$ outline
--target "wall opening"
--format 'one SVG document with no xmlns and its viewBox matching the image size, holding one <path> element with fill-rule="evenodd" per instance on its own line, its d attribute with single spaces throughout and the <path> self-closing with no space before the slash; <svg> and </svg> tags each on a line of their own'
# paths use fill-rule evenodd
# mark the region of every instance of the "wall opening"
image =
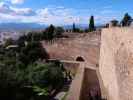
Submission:
<svg viewBox="0 0 133 100">
<path fill-rule="evenodd" d="M 80 56 L 76 58 L 76 61 L 82 62 L 86 61 L 82 58 L 84 57 L 80 57 Z"/>
</svg>

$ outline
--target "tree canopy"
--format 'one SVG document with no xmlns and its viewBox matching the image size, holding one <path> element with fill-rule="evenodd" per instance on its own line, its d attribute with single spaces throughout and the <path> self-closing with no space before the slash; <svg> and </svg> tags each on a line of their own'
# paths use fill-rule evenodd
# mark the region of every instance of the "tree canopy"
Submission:
<svg viewBox="0 0 133 100">
<path fill-rule="evenodd" d="M 62 69 L 62 64 L 59 62 L 46 62 L 49 57 L 49 56 L 45 50 L 42 46 L 40 42 L 40 38 L 37 37 L 39 36 L 34 34 L 36 33 L 29 33 L 29 34 L 22 36 L 17 40 L 14 42 L 9 42 L 1 46 L 0 47 L 0 99 L 15 100 L 40 100 L 40 98 L 44 99 L 45 100 L 51 100 L 47 98 L 51 98 L 51 94 L 52 92 L 57 90 L 61 87 L 63 86 L 65 78 L 66 77 L 64 73 L 65 70 Z M 13 48 L 8 48 L 6 47 L 11 45 L 16 45 L 18 46 L 13 46 Z"/>
<path fill-rule="evenodd" d="M 111 22 L 113 26 L 117 26 L 119 22 L 120 21 L 118 21 L 114 19 L 114 20 L 111 21 Z"/>
<path fill-rule="evenodd" d="M 130 25 L 132 21 L 132 17 L 127 13 L 126 13 L 123 18 L 121 22 L 122 26 L 130 26 Z"/>
</svg>

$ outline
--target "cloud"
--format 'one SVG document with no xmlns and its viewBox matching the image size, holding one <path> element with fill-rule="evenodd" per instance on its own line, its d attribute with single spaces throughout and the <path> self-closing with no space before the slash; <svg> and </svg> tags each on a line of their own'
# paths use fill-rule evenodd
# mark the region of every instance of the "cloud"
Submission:
<svg viewBox="0 0 133 100">
<path fill-rule="evenodd" d="M 71 22 L 71 25 L 76 18 L 74 18 L 74 14 L 73 16 L 71 12 L 73 11 L 70 9 L 69 9 L 62 7 L 48 7 L 46 8 L 40 9 L 36 11 L 38 17 L 42 19 L 40 21 L 44 22 L 42 23 L 51 24 L 51 23 L 58 24 L 64 24 L 65 23 L 70 24 Z"/>
<path fill-rule="evenodd" d="M 33 10 L 30 8 L 17 8 L 13 6 L 15 5 L 9 5 L 9 4 L 9 0 L 5 0 L 8 2 L 1 2 L 0 5 L 0 14 L 1 22 L 33 22 L 37 23 L 52 24 L 72 24 L 74 22 L 80 23 L 83 18 L 79 18 L 81 17 L 79 16 L 74 15 L 75 10 L 70 8 L 66 8 L 62 6 L 49 6 L 41 9 Z M 11 3 L 11 1 L 13 2 L 17 2 L 12 0 L 10 0 Z"/>
<path fill-rule="evenodd" d="M 11 0 L 9 1 L 13 4 L 23 4 L 24 2 L 24 0 Z"/>
<path fill-rule="evenodd" d="M 11 11 L 8 5 L 7 5 L 3 2 L 1 2 L 0 5 L 0 12 L 3 13 L 10 13 Z"/>
<path fill-rule="evenodd" d="M 0 17 L 1 21 L 0 22 L 29 22 L 45 24 L 72 24 L 73 22 L 78 23 L 84 24 L 88 24 L 90 16 L 90 14 L 95 13 L 96 15 L 94 16 L 96 24 L 97 23 L 104 23 L 110 20 L 112 19 L 110 18 L 115 18 L 114 13 L 114 12 L 108 9 L 99 11 L 100 10 L 92 9 L 94 10 L 82 9 L 78 10 L 70 8 L 66 8 L 62 6 L 51 6 L 40 9 L 34 10 L 30 8 L 18 8 L 13 6 L 15 5 L 9 5 L 9 4 L 5 2 L 1 2 L 0 5 Z M 105 16 L 109 14 L 111 16 L 107 17 L 109 16 Z"/>
<path fill-rule="evenodd" d="M 0 4 L 0 13 L 12 15 L 16 16 L 14 15 L 21 15 L 30 16 L 35 15 L 35 13 L 32 9 L 28 8 L 17 8 L 10 6 L 3 2 L 1 3 Z"/>
<path fill-rule="evenodd" d="M 11 10 L 17 15 L 23 15 L 28 16 L 32 16 L 36 14 L 36 12 L 35 12 L 30 8 L 18 8 L 10 7 Z"/>
</svg>

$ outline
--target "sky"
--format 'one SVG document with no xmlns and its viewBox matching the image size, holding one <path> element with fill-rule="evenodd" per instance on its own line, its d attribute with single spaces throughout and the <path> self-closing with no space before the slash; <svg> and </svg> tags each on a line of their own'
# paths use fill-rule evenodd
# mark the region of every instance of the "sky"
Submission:
<svg viewBox="0 0 133 100">
<path fill-rule="evenodd" d="M 129 13 L 132 17 L 133 15 L 133 0 L 0 0 L 0 23 L 8 23 L 12 22 L 19 23 L 32 23 L 47 24 L 51 24 L 62 25 L 71 24 L 74 22 L 78 24 L 88 24 L 90 16 L 93 15 L 95 19 L 95 23 L 98 24 L 103 24 L 109 22 L 109 21 L 114 19 L 121 20 L 125 13 Z"/>
</svg>

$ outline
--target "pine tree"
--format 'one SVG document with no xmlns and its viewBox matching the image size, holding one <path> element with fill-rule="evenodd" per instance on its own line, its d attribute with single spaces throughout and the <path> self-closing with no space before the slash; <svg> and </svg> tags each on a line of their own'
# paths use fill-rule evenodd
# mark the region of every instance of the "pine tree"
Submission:
<svg viewBox="0 0 133 100">
<path fill-rule="evenodd" d="M 95 31 L 94 18 L 94 16 L 91 16 L 90 18 L 89 31 L 90 32 Z"/>
<path fill-rule="evenodd" d="M 127 12 L 124 16 L 123 20 L 121 22 L 122 26 L 130 26 L 132 18 Z"/>
</svg>

